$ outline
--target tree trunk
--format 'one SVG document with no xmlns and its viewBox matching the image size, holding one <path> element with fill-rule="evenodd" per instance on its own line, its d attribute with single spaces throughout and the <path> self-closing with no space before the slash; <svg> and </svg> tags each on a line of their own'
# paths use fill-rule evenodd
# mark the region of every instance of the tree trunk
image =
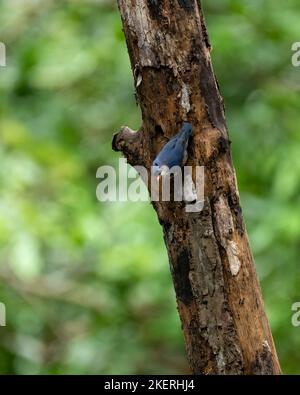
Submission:
<svg viewBox="0 0 300 395">
<path fill-rule="evenodd" d="M 179 130 L 184 120 L 193 124 L 193 135 L 190 146 L 188 165 L 205 167 L 205 208 L 199 213 L 187 213 L 182 202 L 152 202 L 163 229 L 186 346 L 190 368 L 194 374 L 280 374 L 280 367 L 265 311 L 241 210 L 235 172 L 232 163 L 223 103 L 212 67 L 210 55 L 211 48 L 201 7 L 196 0 L 118 0 L 135 82 L 136 97 L 141 109 L 143 122 L 141 129 L 135 133 L 126 126 L 113 139 L 113 148 L 123 153 L 131 165 L 143 165 L 150 171 L 152 161 L 164 143 Z"/>
</svg>

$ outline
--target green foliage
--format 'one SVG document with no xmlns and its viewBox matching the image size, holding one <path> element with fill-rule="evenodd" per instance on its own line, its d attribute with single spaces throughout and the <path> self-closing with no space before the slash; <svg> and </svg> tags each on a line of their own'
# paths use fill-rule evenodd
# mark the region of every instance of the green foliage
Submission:
<svg viewBox="0 0 300 395">
<path fill-rule="evenodd" d="M 138 129 L 141 117 L 134 101 L 132 77 L 119 15 L 114 1 L 29 1 L 17 2 L 5 0 L 0 3 L 0 40 L 7 45 L 8 65 L 0 70 L 0 262 L 0 299 L 7 307 L 7 327 L 0 327 L 0 373 L 124 373 L 179 373 L 188 372 L 182 337 L 162 234 L 154 212 L 148 203 L 127 203 L 101 204 L 96 199 L 96 170 L 102 164 L 116 164 L 119 155 L 111 151 L 111 135 L 124 123 Z M 300 70 L 291 66 L 291 43 L 300 40 L 298 0 L 288 0 L 283 4 L 274 0 L 257 1 L 215 0 L 204 3 L 209 31 L 214 50 L 212 54 L 216 73 L 224 96 L 243 209 L 271 324 L 283 369 L 287 373 L 299 373 L 300 329 L 291 325 L 291 305 L 300 299 L 299 287 L 300 189 L 299 84 Z"/>
</svg>

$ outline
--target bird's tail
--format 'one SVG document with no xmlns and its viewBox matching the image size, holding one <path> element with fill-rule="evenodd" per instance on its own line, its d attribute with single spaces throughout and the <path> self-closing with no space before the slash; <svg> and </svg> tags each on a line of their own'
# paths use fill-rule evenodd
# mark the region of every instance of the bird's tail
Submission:
<svg viewBox="0 0 300 395">
<path fill-rule="evenodd" d="M 190 123 L 186 122 L 184 122 L 182 127 L 180 131 L 177 136 L 178 138 L 178 143 L 186 143 L 189 139 L 192 134 L 192 126 Z"/>
</svg>

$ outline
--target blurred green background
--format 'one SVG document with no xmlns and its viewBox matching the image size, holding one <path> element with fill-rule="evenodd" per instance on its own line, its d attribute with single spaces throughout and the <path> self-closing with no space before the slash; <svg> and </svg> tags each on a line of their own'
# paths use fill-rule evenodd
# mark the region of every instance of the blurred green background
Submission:
<svg viewBox="0 0 300 395">
<path fill-rule="evenodd" d="M 116 165 L 119 155 L 111 150 L 111 136 L 123 123 L 138 129 L 141 115 L 134 102 L 132 76 L 118 12 L 115 1 L 85 0 L 6 0 L 0 2 L 0 40 L 7 45 L 7 67 L 0 70 L 0 299 L 7 307 L 7 326 L 0 328 L 0 373 L 37 374 L 76 373 L 113 374 L 188 373 L 182 336 L 162 233 L 150 203 L 98 203 L 95 193 L 98 182 L 95 176 L 98 167 L 105 164 Z M 228 121 L 244 214 L 263 290 L 267 310 L 284 373 L 300 374 L 300 329 L 291 325 L 291 305 L 300 300 L 300 198 L 300 95 L 300 69 L 291 66 L 291 44 L 300 40 L 299 0 L 287 0 L 283 3 L 276 0 L 208 0 L 203 2 L 212 45 L 214 66 L 226 104 Z"/>
</svg>

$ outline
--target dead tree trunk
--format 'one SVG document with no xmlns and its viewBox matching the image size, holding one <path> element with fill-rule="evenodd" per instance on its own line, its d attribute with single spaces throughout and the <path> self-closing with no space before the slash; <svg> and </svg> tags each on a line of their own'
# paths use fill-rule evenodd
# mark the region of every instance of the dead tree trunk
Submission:
<svg viewBox="0 0 300 395">
<path fill-rule="evenodd" d="M 114 137 L 113 148 L 123 153 L 131 165 L 142 165 L 150 169 L 152 161 L 163 144 L 179 130 L 184 119 L 192 123 L 194 132 L 189 151 L 189 165 L 205 166 L 205 204 L 201 213 L 186 213 L 183 204 L 179 202 L 157 202 L 153 204 L 163 229 L 177 300 L 191 371 L 196 374 L 280 374 L 280 368 L 264 307 L 260 289 L 241 211 L 235 173 L 232 163 L 223 103 L 212 67 L 210 55 L 211 48 L 201 7 L 196 0 L 118 0 L 135 82 L 136 96 L 141 109 L 143 122 L 141 129 L 136 133 L 125 127 Z"/>
</svg>

